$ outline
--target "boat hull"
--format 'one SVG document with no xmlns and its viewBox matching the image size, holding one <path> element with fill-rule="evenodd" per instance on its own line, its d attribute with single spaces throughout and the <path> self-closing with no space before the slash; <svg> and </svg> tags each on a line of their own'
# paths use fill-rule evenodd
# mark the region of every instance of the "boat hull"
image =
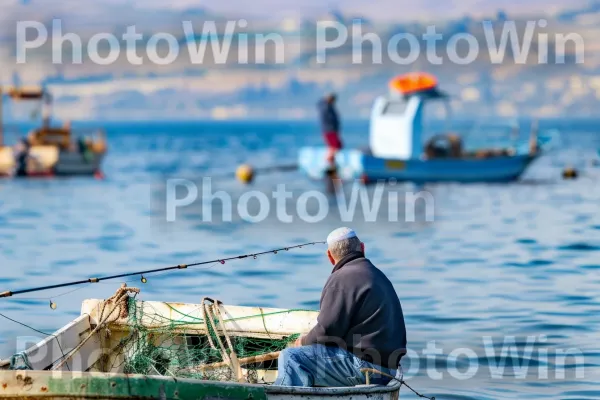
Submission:
<svg viewBox="0 0 600 400">
<path fill-rule="evenodd" d="M 299 399 L 326 400 L 398 400 L 400 384 L 395 381 L 387 386 L 366 385 L 340 388 L 298 388 L 210 381 L 154 376 L 77 372 L 23 371 L 0 371 L 0 399 L 29 400 L 37 399 L 52 400 L 76 399 L 81 400 L 90 399 L 150 399 L 173 400 L 212 400 L 216 399 L 245 400 L 294 400 Z"/>
<path fill-rule="evenodd" d="M 54 168 L 54 175 L 60 176 L 93 175 L 100 171 L 102 162 L 104 158 L 104 154 L 92 153 L 89 159 L 87 161 L 82 154 L 77 152 L 61 152 L 58 162 Z"/>
<path fill-rule="evenodd" d="M 408 181 L 417 183 L 440 182 L 477 183 L 484 182 L 511 182 L 520 178 L 535 157 L 528 155 L 501 156 L 497 157 L 480 159 L 471 158 L 467 159 L 405 160 L 398 160 L 378 158 L 358 150 L 342 150 L 336 154 L 336 162 L 338 169 L 338 177 L 343 180 L 355 180 L 359 179 L 366 183 L 384 180 Z M 305 147 L 300 150 L 298 163 L 300 169 L 310 177 L 316 179 L 321 179 L 325 177 L 328 166 L 326 159 L 328 150 L 324 148 Z"/>
<path fill-rule="evenodd" d="M 37 177 L 60 176 L 92 176 L 100 172 L 105 153 L 91 153 L 87 159 L 81 152 L 59 151 L 51 146 L 40 146 L 39 148 L 33 147 L 32 152 L 40 162 L 38 163 L 30 162 L 27 169 L 27 175 L 18 177 Z M 0 176 L 9 177 L 14 176 L 14 171 L 16 166 L 12 150 L 13 149 L 5 147 L 0 150 Z"/>
<path fill-rule="evenodd" d="M 131 315 L 120 315 L 102 330 L 95 332 L 106 309 L 104 300 L 92 299 L 84 301 L 80 317 L 11 360 L 0 361 L 0 400 L 66 399 L 95 399 L 228 400 L 398 400 L 401 383 L 395 379 L 386 386 L 369 385 L 329 388 L 282 387 L 264 384 L 224 381 L 214 374 L 215 380 L 191 379 L 176 375 L 178 371 L 167 369 L 164 377 L 155 369 L 156 375 L 126 374 L 123 341 L 134 328 L 131 324 Z M 218 303 L 220 314 L 225 318 L 219 325 L 233 337 L 241 336 L 277 340 L 298 332 L 305 333 L 316 324 L 318 311 L 274 309 L 257 307 L 228 306 Z M 170 348 L 180 346 L 183 355 L 189 341 L 177 339 L 184 336 L 191 337 L 208 332 L 201 304 L 192 304 L 137 301 L 134 308 L 131 303 L 129 309 L 135 309 L 135 323 L 153 334 L 143 339 Z M 277 370 L 270 366 L 256 369 L 270 374 L 269 380 L 258 380 L 253 382 L 274 382 Z M 10 370 L 10 365 L 17 366 L 21 364 L 28 370 Z M 177 320 L 176 328 L 172 328 L 169 321 Z"/>
</svg>

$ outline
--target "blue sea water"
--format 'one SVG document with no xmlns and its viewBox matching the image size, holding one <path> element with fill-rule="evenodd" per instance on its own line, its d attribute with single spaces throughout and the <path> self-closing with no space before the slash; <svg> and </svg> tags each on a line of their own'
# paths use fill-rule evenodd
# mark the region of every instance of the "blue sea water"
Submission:
<svg viewBox="0 0 600 400">
<path fill-rule="evenodd" d="M 254 223 L 234 217 L 232 222 L 207 222 L 201 203 L 178 208 L 175 222 L 167 222 L 166 189 L 168 179 L 184 179 L 201 186 L 203 178 L 211 177 L 211 192 L 225 191 L 238 205 L 241 197 L 252 189 L 270 195 L 280 183 L 296 193 L 311 191 L 326 193 L 322 182 L 310 181 L 298 172 L 258 173 L 254 184 L 247 188 L 230 176 L 237 166 L 246 162 L 258 167 L 294 163 L 299 146 L 322 144 L 315 125 L 298 122 L 106 123 L 110 148 L 104 166 L 105 180 L 83 178 L 0 181 L 0 292 L 252 253 L 324 239 L 330 230 L 345 224 L 355 228 L 366 245 L 368 257 L 392 279 L 405 311 L 410 351 L 404 366 L 412 387 L 441 399 L 600 399 L 600 354 L 598 350 L 600 301 L 600 168 L 592 164 L 600 147 L 600 125 L 592 121 L 546 121 L 541 128 L 558 128 L 562 134 L 562 148 L 536 161 L 520 182 L 503 185 L 399 185 L 385 188 L 385 194 L 395 192 L 405 207 L 404 194 L 424 190 L 434 199 L 433 222 L 425 210 L 418 209 L 413 220 L 368 222 L 359 212 L 354 222 L 342 222 L 334 209 L 319 223 L 277 221 L 274 209 L 265 221 Z M 126 282 L 142 289 L 142 300 L 198 302 L 206 295 L 230 304 L 318 309 L 320 291 L 330 272 L 322 244 L 154 276 L 143 285 L 137 275 Z M 0 313 L 48 333 L 76 318 L 84 298 L 108 298 L 118 288 L 120 280 L 0 299 Z M 18 337 L 42 335 L 0 317 L 0 355 L 14 354 Z M 366 146 L 368 123 L 357 122 L 346 125 L 343 137 L 348 146 Z M 568 164 L 582 172 L 578 180 L 562 181 L 559 173 Z M 502 373 L 502 347 L 514 340 L 517 357 L 508 348 Z M 417 398 L 404 387 L 401 398 Z M 49 308 L 50 299 L 58 306 L 54 311 Z M 563 350 L 572 356 L 561 359 Z M 214 214 L 221 210 L 216 202 Z"/>
</svg>

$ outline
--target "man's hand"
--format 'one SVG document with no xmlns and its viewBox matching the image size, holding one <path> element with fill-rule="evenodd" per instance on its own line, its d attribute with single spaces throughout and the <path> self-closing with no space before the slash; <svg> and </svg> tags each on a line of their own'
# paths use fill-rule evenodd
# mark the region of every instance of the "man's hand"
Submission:
<svg viewBox="0 0 600 400">
<path fill-rule="evenodd" d="M 291 346 L 292 347 L 301 347 L 302 345 L 302 339 L 304 336 L 305 335 L 301 336 L 295 341 L 293 343 Z"/>
</svg>

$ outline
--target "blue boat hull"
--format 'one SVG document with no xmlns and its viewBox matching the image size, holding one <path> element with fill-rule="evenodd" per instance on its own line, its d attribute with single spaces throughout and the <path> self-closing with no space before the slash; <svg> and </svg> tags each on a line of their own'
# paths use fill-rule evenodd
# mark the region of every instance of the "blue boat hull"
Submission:
<svg viewBox="0 0 600 400">
<path fill-rule="evenodd" d="M 378 158 L 357 150 L 341 150 L 336 156 L 336 163 L 338 167 L 338 176 L 343 180 L 353 180 L 358 179 L 368 182 L 394 179 L 398 181 L 407 181 L 419 183 L 432 182 L 454 182 L 465 183 L 488 182 L 510 182 L 518 179 L 524 172 L 535 157 L 526 154 L 480 159 L 395 160 Z M 300 149 L 298 163 L 300 169 L 310 177 L 316 179 L 321 179 L 326 176 L 326 172 L 329 166 L 326 160 L 327 148 L 306 147 Z"/>
</svg>

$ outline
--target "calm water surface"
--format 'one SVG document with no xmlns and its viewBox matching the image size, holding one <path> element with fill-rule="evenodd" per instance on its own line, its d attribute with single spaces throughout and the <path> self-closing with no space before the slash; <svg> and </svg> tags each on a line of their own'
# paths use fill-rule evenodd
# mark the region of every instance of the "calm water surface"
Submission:
<svg viewBox="0 0 600 400">
<path fill-rule="evenodd" d="M 112 124 L 107 127 L 111 147 L 105 165 L 106 180 L 71 179 L 0 182 L 0 291 L 61 283 L 65 281 L 220 258 L 324 239 L 329 231 L 341 225 L 355 226 L 366 245 L 369 258 L 392 279 L 405 311 L 411 355 L 405 365 L 414 387 L 439 399 L 600 399 L 600 322 L 600 168 L 589 165 L 600 145 L 600 125 L 562 123 L 555 126 L 562 129 L 564 148 L 537 161 L 519 183 L 504 185 L 430 185 L 418 188 L 408 184 L 384 190 L 400 193 L 400 204 L 404 205 L 403 193 L 426 189 L 435 200 L 434 221 L 428 221 L 426 211 L 417 210 L 414 222 L 341 222 L 334 212 L 318 224 L 279 224 L 272 216 L 257 225 L 243 221 L 210 224 L 203 222 L 199 206 L 182 207 L 174 223 L 166 223 L 164 204 L 166 179 L 183 178 L 199 182 L 202 177 L 212 176 L 212 191 L 225 190 L 235 200 L 252 188 L 269 194 L 282 182 L 295 191 L 324 190 L 322 183 L 309 181 L 297 172 L 260 175 L 250 189 L 224 176 L 246 161 L 258 167 L 294 162 L 299 146 L 321 143 L 313 125 L 277 123 L 221 124 Z M 231 304 L 317 309 L 321 288 L 330 272 L 322 244 L 286 252 L 151 277 L 142 288 L 142 300 L 197 302 L 207 295 Z M 118 287 L 119 281 L 51 291 L 0 300 L 0 312 L 43 331 L 53 331 L 77 316 L 82 299 L 110 297 Z M 0 354 L 7 356 L 14 353 L 16 336 L 41 336 L 12 322 L 0 319 Z M 499 361 L 504 340 L 515 340 L 519 356 L 507 361 L 501 380 L 490 373 Z M 344 138 L 350 147 L 366 145 L 367 124 L 348 125 Z M 565 182 L 559 179 L 561 169 L 569 163 L 584 172 L 580 180 Z M 564 378 L 555 374 L 560 367 L 559 351 L 581 351 L 581 357 L 566 357 Z M 434 344 L 442 352 L 435 361 L 422 353 Z M 133 277 L 129 286 L 142 286 L 139 277 Z M 49 309 L 50 298 L 59 306 L 55 312 Z M 403 388 L 402 398 L 416 398 Z M 472 379 L 456 379 L 472 371 Z M 496 359 L 487 354 L 495 349 Z"/>
</svg>

